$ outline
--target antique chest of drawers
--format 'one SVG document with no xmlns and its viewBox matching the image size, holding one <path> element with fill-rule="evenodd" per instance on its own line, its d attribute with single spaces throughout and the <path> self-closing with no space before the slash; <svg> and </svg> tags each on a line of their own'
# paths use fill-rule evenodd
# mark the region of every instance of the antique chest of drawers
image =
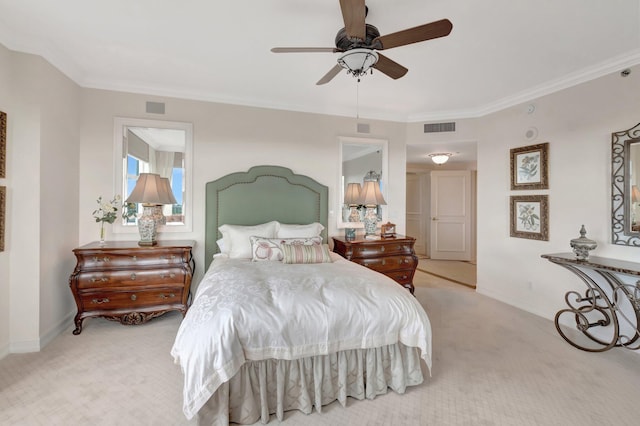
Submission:
<svg viewBox="0 0 640 426">
<path fill-rule="evenodd" d="M 340 237 L 333 237 L 333 251 L 347 259 L 365 266 L 388 276 L 406 288 L 413 294 L 414 290 L 413 277 L 419 261 L 414 250 L 415 238 L 399 235 L 394 238 L 383 238 L 376 240 L 366 240 L 361 237 L 350 241 Z"/>
<path fill-rule="evenodd" d="M 101 317 L 127 324 L 139 324 L 173 310 L 178 310 L 184 315 L 188 308 L 191 282 L 195 265 L 192 254 L 193 241 L 163 241 L 154 246 L 141 247 L 134 241 L 115 241 L 102 244 L 97 242 L 91 243 L 73 250 L 78 262 L 68 282 L 77 306 L 77 313 L 74 320 L 76 327 L 72 334 L 81 334 L 83 320 L 88 317 Z"/>
</svg>

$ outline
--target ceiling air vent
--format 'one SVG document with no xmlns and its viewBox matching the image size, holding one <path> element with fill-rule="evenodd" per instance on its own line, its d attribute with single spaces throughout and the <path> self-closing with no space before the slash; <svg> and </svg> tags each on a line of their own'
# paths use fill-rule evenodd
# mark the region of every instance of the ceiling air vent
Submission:
<svg viewBox="0 0 640 426">
<path fill-rule="evenodd" d="M 436 123 L 424 124 L 424 133 L 428 133 L 451 132 L 455 132 L 455 122 L 448 122 L 444 123 Z"/>
</svg>

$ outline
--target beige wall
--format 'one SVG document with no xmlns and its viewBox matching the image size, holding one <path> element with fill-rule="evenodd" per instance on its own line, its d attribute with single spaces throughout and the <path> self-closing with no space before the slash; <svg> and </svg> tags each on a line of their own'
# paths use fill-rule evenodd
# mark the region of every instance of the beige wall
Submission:
<svg viewBox="0 0 640 426">
<path fill-rule="evenodd" d="M 0 325 L 0 356 L 8 352 L 36 351 L 68 325 L 69 314 L 74 303 L 67 286 L 68 276 L 74 265 L 69 258 L 78 238 L 77 214 L 78 172 L 79 87 L 73 83 L 40 57 L 12 52 L 0 46 L 0 80 L 7 85 L 9 103 L 4 109 L 8 116 L 7 211 L 5 252 L 0 254 L 0 297 L 8 302 L 2 311 Z"/>
<path fill-rule="evenodd" d="M 99 195 L 108 196 L 113 195 L 113 116 L 187 122 L 193 123 L 194 133 L 193 197 L 194 203 L 193 232 L 161 234 L 159 238 L 172 239 L 189 238 L 197 241 L 195 252 L 198 269 L 204 265 L 204 195 L 205 183 L 232 172 L 245 171 L 256 165 L 277 165 L 290 168 L 296 173 L 308 175 L 329 187 L 329 235 L 337 235 L 336 222 L 340 210 L 337 204 L 337 186 L 339 182 L 338 136 L 356 136 L 356 119 L 174 99 L 97 90 L 83 90 L 82 101 L 83 116 L 82 120 L 80 166 L 81 171 L 80 200 L 80 245 L 95 240 L 99 231 L 90 214 Z M 397 223 L 399 229 L 404 230 L 405 125 L 399 123 L 370 121 L 370 133 L 359 137 L 389 140 L 389 218 Z M 144 113 L 146 101 L 165 102 L 167 114 L 161 115 Z M 135 238 L 129 234 L 114 234 L 110 228 L 108 238 L 119 239 Z"/>
<path fill-rule="evenodd" d="M 261 164 L 277 164 L 310 176 L 330 187 L 330 235 L 337 234 L 338 136 L 356 136 L 356 119 L 218 104 L 79 88 L 38 57 L 10 52 L 0 46 L 0 90 L 10 94 L 0 99 L 0 107 L 9 113 L 9 177 L 0 183 L 8 186 L 7 251 L 0 254 L 0 356 L 11 351 L 36 350 L 62 328 L 71 329 L 70 319 L 76 310 L 66 283 L 74 265 L 71 248 L 97 239 L 98 227 L 91 215 L 98 195 L 113 195 L 113 120 L 115 116 L 191 122 L 194 126 L 194 227 L 189 234 L 168 234 L 160 238 L 191 238 L 197 240 L 196 257 L 200 269 L 203 264 L 204 184 L 225 174 Z M 460 120 L 456 134 L 448 135 L 453 140 L 473 140 L 478 142 L 478 230 L 477 234 L 478 291 L 550 319 L 562 305 L 565 291 L 582 287 L 575 276 L 541 259 L 540 254 L 569 251 L 569 240 L 576 237 L 581 223 L 586 225 L 589 237 L 598 241 L 597 255 L 637 261 L 640 249 L 610 245 L 610 133 L 631 127 L 638 122 L 640 71 L 637 66 L 629 77 L 622 79 L 617 73 L 535 100 L 536 111 L 529 115 L 525 104 L 477 119 Z M 406 141 L 428 143 L 432 136 L 421 134 L 422 123 L 407 124 L 371 120 L 371 132 L 363 137 L 389 140 L 388 218 L 403 232 L 405 225 L 405 201 Z M 550 142 L 550 189 L 546 191 L 509 191 L 509 149 L 537 142 Z M 550 198 L 550 242 L 509 238 L 509 195 L 546 192 Z M 161 116 L 144 113 L 146 101 L 166 102 L 166 114 Z M 536 140 L 527 140 L 523 133 L 532 126 L 540 131 Z M 109 238 L 130 239 L 128 234 L 110 234 Z"/>
<path fill-rule="evenodd" d="M 639 262 L 640 248 L 611 245 L 611 177 L 611 133 L 633 127 L 640 121 L 640 67 L 634 67 L 630 76 L 623 78 L 617 73 L 484 117 L 478 125 L 478 291 L 547 318 L 552 318 L 559 309 L 564 308 L 564 294 L 571 289 L 583 291 L 584 284 L 574 275 L 540 257 L 544 253 L 570 252 L 569 240 L 579 236 L 580 225 L 585 224 L 588 237 L 599 242 L 594 255 Z M 509 237 L 509 196 L 519 194 L 549 194 L 550 238 L 547 242 Z M 550 189 L 545 191 L 510 191 L 510 180 L 509 149 L 541 142 L 549 142 L 549 177 Z M 538 138 L 529 142 L 524 134 L 530 126 L 538 129 Z M 536 106 L 534 113 L 528 113 L 528 104 Z"/>
<path fill-rule="evenodd" d="M 10 276 L 10 253 L 6 250 L 0 253 L 0 359 L 9 352 L 10 330 L 10 288 L 9 284 Z M 0 44 L 0 91 L 3 95 L 0 98 L 0 111 L 11 114 L 13 107 L 13 95 L 11 78 L 12 57 L 12 53 Z M 7 160 L 7 176 L 9 177 L 4 179 L 0 178 L 0 186 L 7 186 L 7 198 L 11 198 L 10 181 L 12 166 L 11 162 Z M 9 228 L 11 224 L 11 217 L 7 214 L 5 217 L 5 245 L 8 245 Z M 7 133 L 10 138 L 13 126 L 9 120 Z"/>
</svg>

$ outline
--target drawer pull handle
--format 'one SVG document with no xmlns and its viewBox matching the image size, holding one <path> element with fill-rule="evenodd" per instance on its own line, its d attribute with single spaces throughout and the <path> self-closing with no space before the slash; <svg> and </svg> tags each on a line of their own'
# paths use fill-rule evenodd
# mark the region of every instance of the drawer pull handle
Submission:
<svg viewBox="0 0 640 426">
<path fill-rule="evenodd" d="M 135 273 L 132 273 L 130 276 L 131 280 L 136 280 L 136 278 L 137 278 Z"/>
<path fill-rule="evenodd" d="M 133 301 L 137 300 L 137 295 L 133 294 L 130 296 L 131 301 L 132 300 Z"/>
<path fill-rule="evenodd" d="M 102 277 L 98 279 L 99 278 L 92 277 L 90 281 L 94 283 L 98 281 L 105 282 L 109 281 L 107 277 Z"/>
<path fill-rule="evenodd" d="M 384 252 L 385 251 L 385 247 L 383 246 L 381 246 L 380 249 L 381 252 Z"/>
<path fill-rule="evenodd" d="M 100 299 L 92 299 L 92 303 L 97 304 L 101 304 L 108 303 L 111 301 L 107 298 L 104 298 Z"/>
<path fill-rule="evenodd" d="M 164 279 L 168 277 L 169 278 L 173 278 L 175 277 L 175 273 L 171 273 L 169 274 L 161 274 L 161 278 Z"/>
<path fill-rule="evenodd" d="M 106 256 L 102 258 L 98 257 L 99 256 L 94 256 L 93 259 L 96 262 L 109 262 L 110 260 L 110 258 Z"/>
<path fill-rule="evenodd" d="M 409 263 L 409 260 L 408 259 L 404 259 L 403 262 L 404 263 Z"/>
<path fill-rule="evenodd" d="M 132 255 L 132 260 L 135 261 L 137 261 L 137 257 L 135 254 L 133 257 Z"/>
<path fill-rule="evenodd" d="M 171 292 L 168 296 L 164 294 L 160 294 L 159 297 L 162 299 L 174 298 L 175 296 L 176 295 L 172 293 Z"/>
<path fill-rule="evenodd" d="M 386 263 L 386 261 L 384 258 L 381 263 L 383 265 L 387 264 Z"/>
</svg>

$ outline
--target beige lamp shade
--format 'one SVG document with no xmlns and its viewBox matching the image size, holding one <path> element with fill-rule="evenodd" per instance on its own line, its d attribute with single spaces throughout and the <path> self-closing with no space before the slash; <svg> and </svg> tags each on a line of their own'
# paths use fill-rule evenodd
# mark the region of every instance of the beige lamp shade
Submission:
<svg viewBox="0 0 640 426">
<path fill-rule="evenodd" d="M 128 203 L 138 203 L 158 205 L 167 204 L 175 204 L 176 201 L 171 190 L 169 182 L 167 178 L 161 178 L 160 175 L 151 173 L 141 173 L 131 194 L 125 202 Z"/>
<path fill-rule="evenodd" d="M 387 205 L 380 190 L 380 187 L 378 181 L 365 181 L 360 196 L 359 204 L 367 206 L 374 205 Z"/>
<path fill-rule="evenodd" d="M 344 199 L 344 204 L 349 205 L 355 205 L 359 204 L 360 195 L 361 191 L 361 185 L 358 183 L 348 183 Z"/>
</svg>

